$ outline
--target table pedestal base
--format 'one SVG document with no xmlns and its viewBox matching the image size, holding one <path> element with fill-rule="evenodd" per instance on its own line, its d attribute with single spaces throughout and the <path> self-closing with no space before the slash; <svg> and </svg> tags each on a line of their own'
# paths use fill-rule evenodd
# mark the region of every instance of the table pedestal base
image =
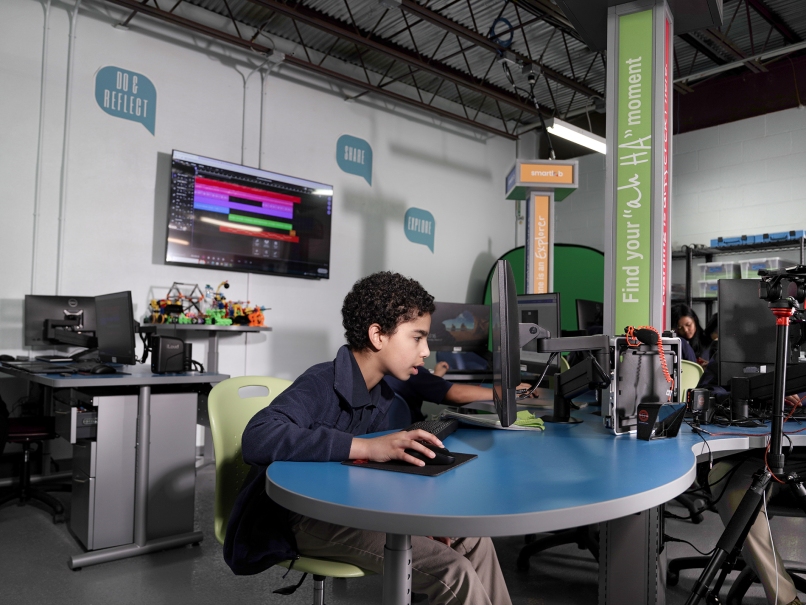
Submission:
<svg viewBox="0 0 806 605">
<path fill-rule="evenodd" d="M 70 569 L 74 570 L 111 561 L 133 557 L 187 545 L 200 543 L 203 539 L 203 532 L 191 532 L 145 542 L 142 546 L 135 543 L 88 552 L 72 556 L 68 562 Z"/>
<path fill-rule="evenodd" d="M 386 542 L 384 549 L 383 589 L 383 605 L 411 605 L 411 574 L 412 562 L 411 557 L 412 553 L 410 536 L 397 534 L 387 533 Z"/>
</svg>

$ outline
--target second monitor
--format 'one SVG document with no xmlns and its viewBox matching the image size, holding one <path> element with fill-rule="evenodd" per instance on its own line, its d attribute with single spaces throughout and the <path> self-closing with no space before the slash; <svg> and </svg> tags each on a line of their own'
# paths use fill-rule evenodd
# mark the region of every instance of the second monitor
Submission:
<svg viewBox="0 0 806 605">
<path fill-rule="evenodd" d="M 556 338 L 560 336 L 561 319 L 560 314 L 560 293 L 545 293 L 543 294 L 525 294 L 517 296 L 517 305 L 520 323 L 531 323 L 536 324 L 549 331 L 552 338 Z M 533 340 L 521 349 L 520 357 L 521 365 L 525 367 L 528 372 L 540 374 L 546 369 L 546 365 L 553 356 L 549 353 L 538 352 L 538 340 Z M 548 370 L 547 374 L 551 375 L 559 371 L 559 355 L 554 355 Z"/>
</svg>

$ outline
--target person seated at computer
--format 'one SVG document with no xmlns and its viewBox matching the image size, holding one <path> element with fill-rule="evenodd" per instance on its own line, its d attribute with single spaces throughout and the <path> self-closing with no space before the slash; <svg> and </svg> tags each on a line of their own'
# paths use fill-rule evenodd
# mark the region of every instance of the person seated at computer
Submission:
<svg viewBox="0 0 806 605">
<path fill-rule="evenodd" d="M 710 339 L 705 334 L 701 326 L 697 315 L 691 308 L 684 304 L 674 305 L 671 311 L 672 319 L 672 324 L 678 336 L 690 346 L 696 357 L 695 361 L 704 367 L 708 364 L 709 356 Z M 686 357 L 686 351 L 683 352 L 684 360 Z"/>
<path fill-rule="evenodd" d="M 432 374 L 423 366 L 417 368 L 417 372 L 404 382 L 390 375 L 385 376 L 384 380 L 399 397 L 406 401 L 411 417 L 411 422 L 407 422 L 405 426 L 413 422 L 424 420 L 425 416 L 422 412 L 422 404 L 426 401 L 440 405 L 458 406 L 477 401 L 491 401 L 493 397 L 491 388 L 470 384 L 454 383 L 442 378 L 445 372 L 439 368 L 443 375 L 438 375 L 436 369 Z M 531 385 L 523 383 L 516 388 L 521 389 L 528 389 Z M 445 364 L 445 371 L 449 368 L 447 362 L 440 362 L 436 365 Z M 403 426 L 390 428 L 403 428 Z"/>
<path fill-rule="evenodd" d="M 429 354 L 427 342 L 434 300 L 417 281 L 386 271 L 359 280 L 345 298 L 342 313 L 347 345 L 340 348 L 334 361 L 312 366 L 250 421 L 242 436 L 242 456 L 252 467 L 230 515 L 224 547 L 225 560 L 236 574 L 255 574 L 298 554 L 347 562 L 382 575 L 385 534 L 326 523 L 288 511 L 269 499 L 265 491 L 265 470 L 276 460 L 315 461 L 339 461 L 349 459 L 367 459 L 379 462 L 399 460 L 420 466 L 425 464 L 405 452 L 411 448 L 431 457 L 431 452 L 417 440 L 441 446 L 436 436 L 421 430 L 395 432 L 369 439 L 355 437 L 386 429 L 386 415 L 395 395 L 382 378 L 391 374 L 403 382 L 413 376 Z M 427 594 L 430 604 L 511 605 L 510 597 L 490 538 L 431 539 L 412 535 L 412 590 Z M 403 499 L 417 494 L 395 494 Z"/>
</svg>

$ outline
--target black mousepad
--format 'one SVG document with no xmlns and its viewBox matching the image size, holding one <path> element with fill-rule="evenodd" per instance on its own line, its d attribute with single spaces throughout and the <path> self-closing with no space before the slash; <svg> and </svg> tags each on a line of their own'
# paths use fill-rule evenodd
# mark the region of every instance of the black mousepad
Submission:
<svg viewBox="0 0 806 605">
<path fill-rule="evenodd" d="M 375 462 L 364 460 L 347 460 L 342 462 L 343 465 L 404 473 L 413 474 L 424 476 L 436 476 L 444 473 L 477 457 L 475 454 L 466 454 L 451 452 L 455 459 L 453 463 L 446 465 L 434 465 L 416 466 L 403 461 L 395 460 L 387 462 Z"/>
</svg>

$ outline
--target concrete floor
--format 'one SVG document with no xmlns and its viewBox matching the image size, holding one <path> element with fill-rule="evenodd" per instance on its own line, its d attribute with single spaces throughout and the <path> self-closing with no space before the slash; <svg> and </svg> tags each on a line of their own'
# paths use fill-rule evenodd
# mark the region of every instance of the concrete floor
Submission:
<svg viewBox="0 0 806 605">
<path fill-rule="evenodd" d="M 49 515 L 33 506 L 19 507 L 7 504 L 0 511 L 0 601 L 5 605 L 48 603 L 94 605 L 127 604 L 172 605 L 218 605 L 225 603 L 272 605 L 303 605 L 311 602 L 311 584 L 309 579 L 293 596 L 274 595 L 272 590 L 297 582 L 300 574 L 293 572 L 283 580 L 284 569 L 275 568 L 257 576 L 235 577 L 222 560 L 221 549 L 213 534 L 214 468 L 208 466 L 198 470 L 196 497 L 196 528 L 205 533 L 202 544 L 72 571 L 67 566 L 68 556 L 82 551 L 65 524 L 53 525 Z M 514 566 L 518 551 L 524 545 L 523 537 L 495 538 L 496 549 L 515 605 L 591 605 L 597 602 L 598 566 L 590 554 L 572 545 L 556 548 L 533 558 L 529 572 L 518 572 Z M 376 604 L 381 602 L 381 577 L 327 582 L 326 602 L 330 604 Z M 716 514 L 706 512 L 704 524 L 694 525 L 687 521 L 668 520 L 666 534 L 693 542 L 702 550 L 710 550 L 723 528 Z M 806 561 L 806 520 L 775 518 L 773 524 L 777 544 L 785 558 Z M 683 604 L 698 572 L 683 574 L 679 586 L 667 589 L 667 604 Z M 688 545 L 672 543 L 667 545 L 669 557 L 695 555 Z M 747 605 L 760 605 L 767 602 L 756 585 L 744 601 Z M 69 493 L 55 493 L 69 508 Z"/>
</svg>

